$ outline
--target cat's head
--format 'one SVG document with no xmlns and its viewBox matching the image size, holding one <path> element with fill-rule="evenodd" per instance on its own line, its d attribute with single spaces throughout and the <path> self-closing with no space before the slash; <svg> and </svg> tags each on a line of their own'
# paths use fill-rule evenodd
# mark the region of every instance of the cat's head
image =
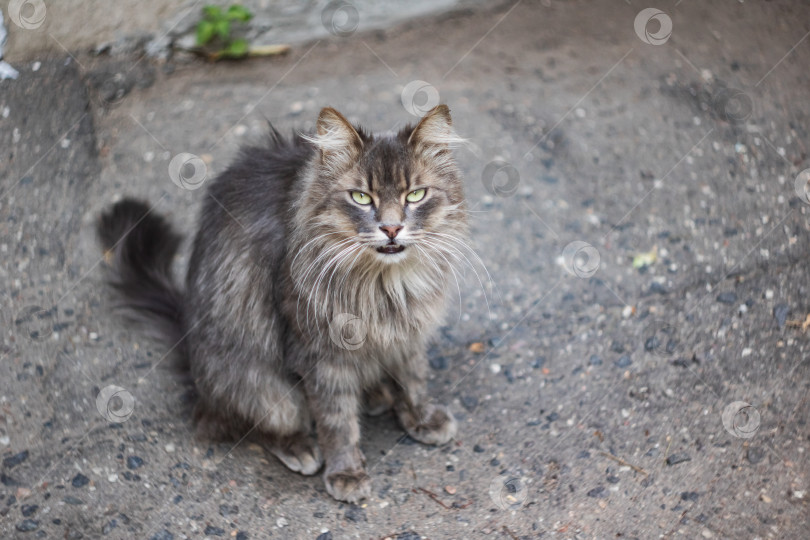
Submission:
<svg viewBox="0 0 810 540">
<path fill-rule="evenodd" d="M 449 108 L 444 104 L 431 109 L 415 126 L 408 126 L 395 133 L 384 135 L 372 135 L 353 125 L 334 109 L 325 107 L 319 115 L 316 133 L 306 139 L 317 147 L 313 167 L 314 177 L 309 185 L 310 199 L 317 207 L 310 217 L 313 234 L 329 232 L 328 243 L 334 245 L 344 241 L 341 253 L 383 264 L 396 264 L 424 259 L 426 263 L 450 259 L 454 242 L 465 238 L 467 223 L 461 176 L 452 156 L 452 147 L 462 141 L 453 131 Z"/>
</svg>

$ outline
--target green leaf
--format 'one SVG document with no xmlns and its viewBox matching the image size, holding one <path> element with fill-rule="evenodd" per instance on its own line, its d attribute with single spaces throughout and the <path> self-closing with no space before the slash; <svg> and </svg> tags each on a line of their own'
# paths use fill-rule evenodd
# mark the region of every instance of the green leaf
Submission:
<svg viewBox="0 0 810 540">
<path fill-rule="evenodd" d="M 212 21 L 215 21 L 223 17 L 222 11 L 220 7 L 215 5 L 208 5 L 203 8 L 203 12 L 206 18 Z"/>
<path fill-rule="evenodd" d="M 198 23 L 196 31 L 196 40 L 198 45 L 202 46 L 206 44 L 213 38 L 214 34 L 214 25 L 211 21 L 203 20 Z"/>
<path fill-rule="evenodd" d="M 248 45 L 246 40 L 242 39 L 237 39 L 232 42 L 222 51 L 224 56 L 235 58 L 241 58 L 247 55 L 248 51 Z"/>
<path fill-rule="evenodd" d="M 227 41 L 230 33 L 230 22 L 225 19 L 214 22 L 214 31 L 223 41 Z"/>
<path fill-rule="evenodd" d="M 249 21 L 253 16 L 248 9 L 243 6 L 239 5 L 231 5 L 227 11 L 226 17 L 231 20 L 236 20 L 240 21 L 245 22 Z"/>
</svg>

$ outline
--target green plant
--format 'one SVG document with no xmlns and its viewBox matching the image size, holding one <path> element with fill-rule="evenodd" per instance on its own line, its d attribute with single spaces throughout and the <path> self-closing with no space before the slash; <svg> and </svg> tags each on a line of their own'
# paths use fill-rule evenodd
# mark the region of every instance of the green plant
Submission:
<svg viewBox="0 0 810 540">
<path fill-rule="evenodd" d="M 231 25 L 235 22 L 244 23 L 252 19 L 253 15 L 248 9 L 240 5 L 232 5 L 225 10 L 219 6 L 209 5 L 203 8 L 203 17 L 198 24 L 196 30 L 196 37 L 197 45 L 201 47 L 217 44 L 219 48 L 209 56 L 215 59 L 224 58 L 241 58 L 248 55 L 248 44 L 246 40 L 241 38 L 231 39 Z"/>
</svg>

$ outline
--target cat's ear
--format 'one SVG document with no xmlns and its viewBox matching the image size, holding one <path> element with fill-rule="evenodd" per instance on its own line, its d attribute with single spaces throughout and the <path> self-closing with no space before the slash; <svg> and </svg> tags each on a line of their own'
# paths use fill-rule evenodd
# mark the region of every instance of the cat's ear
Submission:
<svg viewBox="0 0 810 540">
<path fill-rule="evenodd" d="M 459 145 L 467 141 L 455 134 L 452 128 L 452 121 L 448 105 L 441 104 L 428 111 L 411 133 L 407 143 L 418 152 L 434 156 L 448 149 Z"/>
<path fill-rule="evenodd" d="M 363 141 L 357 131 L 346 118 L 333 108 L 328 107 L 321 110 L 317 123 L 315 137 L 306 137 L 320 150 L 323 163 L 334 167 L 347 167 L 352 165 L 361 157 L 363 146 Z"/>
</svg>

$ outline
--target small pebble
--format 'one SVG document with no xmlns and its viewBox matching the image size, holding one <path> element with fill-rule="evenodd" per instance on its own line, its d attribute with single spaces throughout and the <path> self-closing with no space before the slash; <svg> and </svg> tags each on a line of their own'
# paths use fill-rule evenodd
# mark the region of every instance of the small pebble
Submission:
<svg viewBox="0 0 810 540">
<path fill-rule="evenodd" d="M 333 536 L 331 532 L 327 531 L 322 533 L 315 539 L 318 540 L 333 540 Z"/>
<path fill-rule="evenodd" d="M 737 302 L 738 298 L 736 293 L 732 291 L 727 291 L 719 294 L 716 298 L 718 302 L 726 304 L 734 304 Z"/>
<path fill-rule="evenodd" d="M 18 453 L 7 458 L 3 459 L 3 467 L 10 469 L 20 464 L 26 460 L 29 456 L 28 449 Z"/>
<path fill-rule="evenodd" d="M 699 497 L 699 493 L 695 492 L 682 492 L 681 495 L 681 499 L 685 501 L 697 501 Z"/>
<path fill-rule="evenodd" d="M 463 395 L 460 399 L 462 405 L 467 411 L 472 412 L 478 405 L 479 401 L 477 397 L 468 395 Z"/>
<path fill-rule="evenodd" d="M 134 470 L 139 468 L 144 465 L 145 461 L 141 458 L 133 455 L 128 457 L 126 462 L 126 466 L 130 469 Z"/>
<path fill-rule="evenodd" d="M 344 518 L 349 521 L 356 522 L 367 521 L 365 509 L 357 505 L 352 504 L 349 509 L 344 513 Z"/>
<path fill-rule="evenodd" d="M 653 281 L 650 286 L 649 291 L 652 294 L 658 294 L 665 295 L 669 292 L 664 285 L 655 281 Z"/>
<path fill-rule="evenodd" d="M 538 369 L 543 367 L 546 361 L 546 357 L 540 356 L 533 360 L 531 367 L 534 369 Z"/>
<path fill-rule="evenodd" d="M 289 525 L 289 521 L 287 519 L 283 517 L 279 517 L 276 521 L 276 523 L 277 527 L 282 528 L 283 528 Z"/>
<path fill-rule="evenodd" d="M 102 527 L 102 534 L 105 535 L 109 534 L 113 529 L 117 528 L 118 524 L 117 520 L 116 519 L 112 519 Z"/>
<path fill-rule="evenodd" d="M 585 494 L 589 497 L 596 498 L 605 498 L 609 495 L 606 489 L 602 485 L 592 489 Z"/>
<path fill-rule="evenodd" d="M 207 525 L 203 533 L 207 536 L 225 536 L 225 531 L 221 528 L 210 525 Z"/>
<path fill-rule="evenodd" d="M 691 458 L 688 454 L 684 453 L 675 453 L 668 456 L 666 460 L 666 464 L 670 466 L 686 462 L 691 460 Z"/>
<path fill-rule="evenodd" d="M 169 443 L 164 446 L 164 450 L 168 453 L 174 453 L 176 448 L 175 449 L 175 445 L 173 443 Z"/>
<path fill-rule="evenodd" d="M 445 486 L 445 490 L 448 494 L 452 495 L 456 493 L 456 488 L 453 486 L 447 485 L 449 486 Z"/>
<path fill-rule="evenodd" d="M 614 366 L 621 368 L 627 367 L 632 364 L 632 360 L 631 360 L 629 355 L 624 355 L 614 362 Z"/>
<path fill-rule="evenodd" d="M 83 487 L 89 483 L 89 478 L 79 472 L 71 481 L 71 485 L 75 488 L 79 488 Z"/>
<path fill-rule="evenodd" d="M 789 311 L 789 307 L 785 304 L 777 304 L 773 310 L 773 315 L 777 323 L 780 330 L 783 330 L 785 327 L 787 318 Z"/>
<path fill-rule="evenodd" d="M 31 505 L 25 504 L 21 506 L 21 512 L 24 518 L 25 517 L 29 517 L 35 513 L 38 510 L 39 506 L 37 505 Z"/>
<path fill-rule="evenodd" d="M 443 356 L 439 356 L 437 357 L 432 357 L 429 359 L 429 363 L 432 368 L 436 370 L 446 370 L 448 367 L 448 363 L 447 359 Z"/>
<path fill-rule="evenodd" d="M 473 451 L 476 453 L 484 453 L 485 451 L 485 449 L 481 446 L 477 444 L 475 444 L 473 448 Z"/>
<path fill-rule="evenodd" d="M 750 446 L 747 450 L 746 456 L 748 461 L 753 464 L 757 464 L 763 460 L 765 456 L 765 451 L 760 447 L 754 446 Z"/>
<path fill-rule="evenodd" d="M 30 532 L 36 530 L 39 526 L 39 522 L 35 520 L 30 519 L 26 519 L 16 524 L 16 529 L 21 532 Z"/>
<path fill-rule="evenodd" d="M 498 374 L 501 370 L 501 365 L 497 363 L 491 363 L 489 367 L 490 371 L 494 374 Z"/>
</svg>

